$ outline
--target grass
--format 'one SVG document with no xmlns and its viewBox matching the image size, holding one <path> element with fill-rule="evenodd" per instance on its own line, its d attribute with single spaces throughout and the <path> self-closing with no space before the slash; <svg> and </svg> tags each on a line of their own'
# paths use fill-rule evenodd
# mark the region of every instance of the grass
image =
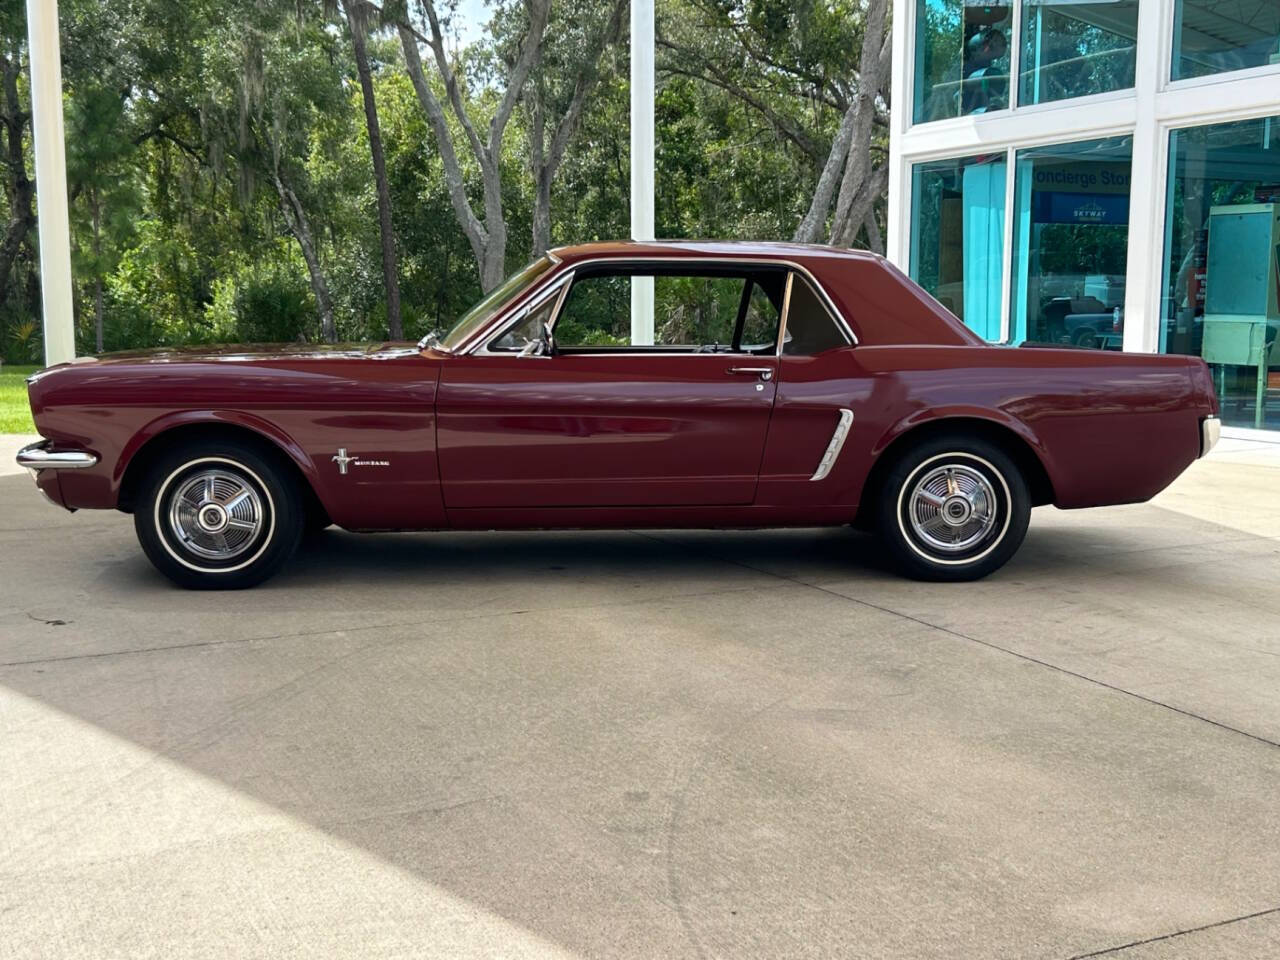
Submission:
<svg viewBox="0 0 1280 960">
<path fill-rule="evenodd" d="M 0 434 L 27 434 L 36 433 L 30 411 L 25 378 L 40 368 L 35 366 L 12 366 L 7 364 L 0 367 Z"/>
</svg>

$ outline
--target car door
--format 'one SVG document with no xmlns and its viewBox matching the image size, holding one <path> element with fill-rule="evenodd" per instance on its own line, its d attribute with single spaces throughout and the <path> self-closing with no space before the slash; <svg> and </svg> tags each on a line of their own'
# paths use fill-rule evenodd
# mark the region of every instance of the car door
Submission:
<svg viewBox="0 0 1280 960">
<path fill-rule="evenodd" d="M 776 338 L 786 273 L 748 266 L 610 263 L 577 269 L 561 291 L 552 290 L 471 354 L 444 360 L 438 397 L 438 450 L 446 509 L 703 505 L 746 505 L 753 500 L 776 388 Z M 653 285 L 654 344 L 631 343 L 632 288 L 642 295 Z M 554 350 L 544 350 L 538 342 L 543 323 L 553 327 Z"/>
</svg>

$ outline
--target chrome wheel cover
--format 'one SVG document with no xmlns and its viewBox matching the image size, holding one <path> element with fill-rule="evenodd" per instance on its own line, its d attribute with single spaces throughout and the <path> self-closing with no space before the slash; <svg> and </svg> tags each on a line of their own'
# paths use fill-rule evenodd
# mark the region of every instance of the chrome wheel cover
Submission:
<svg viewBox="0 0 1280 960">
<path fill-rule="evenodd" d="M 262 501 L 257 491 L 241 476 L 225 469 L 209 468 L 187 476 L 170 499 L 168 513 L 169 526 L 178 544 L 195 556 L 225 562 L 247 551 L 259 538 L 263 528 L 264 512 Z"/>
<path fill-rule="evenodd" d="M 922 475 L 910 490 L 906 507 L 907 517 L 913 534 L 924 547 L 943 554 L 956 554 L 973 550 L 991 537 L 998 520 L 998 502 L 992 482 L 979 470 L 962 462 L 947 462 L 934 467 Z"/>
</svg>

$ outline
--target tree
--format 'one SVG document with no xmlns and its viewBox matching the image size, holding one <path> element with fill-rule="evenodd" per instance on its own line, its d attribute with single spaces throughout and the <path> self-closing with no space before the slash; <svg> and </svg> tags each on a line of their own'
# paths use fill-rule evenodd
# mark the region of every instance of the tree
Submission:
<svg viewBox="0 0 1280 960">
<path fill-rule="evenodd" d="M 285 25 L 281 11 L 270 6 L 247 9 L 211 34 L 207 59 L 210 80 L 204 86 L 214 99 L 204 105 L 205 133 L 212 147 L 215 136 L 220 136 L 215 156 L 228 150 L 239 167 L 241 201 L 252 207 L 258 182 L 269 183 L 278 210 L 305 263 L 323 338 L 331 343 L 338 339 L 333 302 L 305 198 L 311 191 L 306 161 L 311 149 L 312 131 L 322 115 L 345 106 L 341 74 L 334 64 L 332 39 L 313 17 Z"/>
<path fill-rule="evenodd" d="M 659 31 L 660 67 L 664 75 L 689 77 L 726 93 L 766 120 L 782 140 L 804 158 L 812 172 L 808 206 L 791 235 L 798 241 L 811 242 L 827 237 L 831 242 L 851 246 L 862 233 L 869 247 L 883 247 L 875 208 L 882 202 L 888 172 L 882 161 L 887 152 L 888 79 L 891 54 L 887 28 L 888 0 L 789 3 L 781 0 L 681 0 L 664 7 L 664 28 Z M 848 50 L 861 51 L 857 71 L 848 68 Z"/>
<path fill-rule="evenodd" d="M 549 14 L 550 0 L 525 0 L 520 28 L 510 44 L 512 55 L 500 96 L 488 124 L 487 135 L 482 141 L 471 113 L 476 109 L 465 101 L 458 68 L 446 50 L 445 35 L 433 0 L 418 0 L 426 34 L 405 19 L 397 23 L 407 70 L 416 94 L 434 132 L 457 221 L 470 242 L 479 269 L 481 288 L 487 293 L 504 280 L 507 237 L 500 164 L 505 134 L 521 92 L 540 55 Z M 464 135 L 466 147 L 478 165 L 482 182 L 483 218 L 476 216 L 469 198 L 454 136 L 443 108 L 425 74 L 419 51 L 419 42 L 428 47 L 443 82 L 449 106 Z"/>
<path fill-rule="evenodd" d="M 841 180 L 829 236 L 833 244 L 851 246 L 860 228 L 866 228 L 868 245 L 883 254 L 883 242 L 873 208 L 887 185 L 888 173 L 887 164 L 874 169 L 871 158 L 873 130 L 880 101 L 887 113 L 887 90 L 891 53 L 887 22 L 889 0 L 868 0 L 864 25 L 856 96 L 846 110 L 822 171 L 808 212 L 796 230 L 795 240 L 811 242 L 818 238 L 827 219 L 836 178 Z"/>
<path fill-rule="evenodd" d="M 22 247 L 35 223 L 33 206 L 34 184 L 27 172 L 25 152 L 25 132 L 30 120 L 30 113 L 24 106 L 19 93 L 18 81 L 22 66 L 23 43 L 14 34 L 6 30 L 6 37 L 0 50 L 0 82 L 3 86 L 3 112 L 0 116 L 6 139 L 4 157 L 5 163 L 4 186 L 9 209 L 8 219 L 0 245 L 0 300 L 6 299 L 10 274 Z"/>
<path fill-rule="evenodd" d="M 132 140 L 124 99 L 108 76 L 79 85 L 66 113 L 67 173 L 72 206 L 73 275 L 80 280 L 86 279 L 92 302 L 94 350 L 102 353 L 105 343 L 105 281 L 116 265 L 119 248 L 126 243 L 140 202 L 128 171 L 137 147 Z"/>
<path fill-rule="evenodd" d="M 375 9 L 374 5 L 363 0 L 344 0 L 343 5 L 354 52 L 363 103 L 376 186 L 384 281 L 386 286 L 388 328 L 391 339 L 398 340 L 404 337 L 401 310 L 396 251 L 389 189 L 384 155 L 367 47 L 368 20 Z"/>
<path fill-rule="evenodd" d="M 534 191 L 532 234 L 534 256 L 544 253 L 551 244 L 551 188 L 571 140 L 579 126 L 586 101 L 599 82 L 606 53 L 619 39 L 624 15 L 628 9 L 628 0 L 615 0 L 610 7 L 591 2 L 564 0 L 557 8 L 560 14 L 534 68 L 529 89 L 523 99 L 528 117 L 529 165 Z"/>
<path fill-rule="evenodd" d="M 100 349 L 237 340 L 354 339 L 412 336 L 447 325 L 504 276 L 508 261 L 560 241 L 616 238 L 627 233 L 629 109 L 624 0 L 490 0 L 483 36 L 459 48 L 453 28 L 454 0 L 60 0 L 75 307 L 80 343 Z M 657 108 L 657 232 L 671 237 L 803 238 L 880 246 L 887 137 L 885 0 L 661 0 Z M 0 210 L 0 351 L 25 360 L 38 335 L 39 285 L 24 0 L 0 0 L 0 178 L 8 207 Z"/>
</svg>

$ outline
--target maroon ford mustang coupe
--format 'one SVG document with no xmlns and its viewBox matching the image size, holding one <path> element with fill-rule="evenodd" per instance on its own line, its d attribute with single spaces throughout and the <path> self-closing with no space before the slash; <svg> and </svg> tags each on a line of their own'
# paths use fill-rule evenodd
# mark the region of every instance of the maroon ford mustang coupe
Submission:
<svg viewBox="0 0 1280 960">
<path fill-rule="evenodd" d="M 879 256 L 797 244 L 659 243 L 565 247 L 537 260 L 490 294 L 444 335 L 420 343 L 337 349 L 290 346 L 116 355 L 55 366 L 30 378 L 30 400 L 42 441 L 18 455 L 50 500 L 69 509 L 114 508 L 133 513 L 142 548 L 159 569 L 184 587 L 245 587 L 262 581 L 284 565 L 307 529 L 335 523 L 351 530 L 795 526 L 857 524 L 875 529 L 904 573 L 932 580 L 973 580 L 1004 565 L 1024 538 L 1031 506 L 1050 503 L 1065 508 L 1143 501 L 1160 491 L 1217 440 L 1219 420 L 1208 369 L 1199 358 L 988 345 Z M 633 300 L 653 322 L 632 327 Z"/>
</svg>

